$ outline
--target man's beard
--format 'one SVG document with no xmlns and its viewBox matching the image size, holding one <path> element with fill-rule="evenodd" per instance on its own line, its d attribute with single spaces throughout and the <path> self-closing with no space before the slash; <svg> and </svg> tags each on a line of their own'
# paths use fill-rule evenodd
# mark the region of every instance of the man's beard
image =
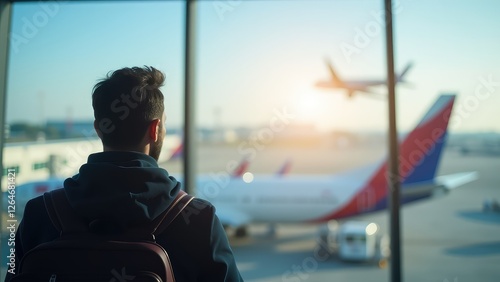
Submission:
<svg viewBox="0 0 500 282">
<path fill-rule="evenodd" d="M 151 145 L 149 153 L 149 156 L 153 157 L 158 162 L 161 151 L 163 143 L 164 136 L 162 135 L 158 140 Z"/>
</svg>

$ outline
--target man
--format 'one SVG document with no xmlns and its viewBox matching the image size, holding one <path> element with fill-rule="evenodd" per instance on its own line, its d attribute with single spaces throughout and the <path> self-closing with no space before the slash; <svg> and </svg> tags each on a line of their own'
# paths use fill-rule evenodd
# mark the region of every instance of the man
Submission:
<svg viewBox="0 0 500 282">
<path fill-rule="evenodd" d="M 65 180 L 64 187 L 68 200 L 77 215 L 89 222 L 105 219 L 106 225 L 97 228 L 121 230 L 151 221 L 168 208 L 180 190 L 180 183 L 157 164 L 165 133 L 164 97 L 159 88 L 163 85 L 164 75 L 159 71 L 151 67 L 118 69 L 93 88 L 92 103 L 94 110 L 94 127 L 103 144 L 103 152 L 90 155 L 87 163 L 81 166 L 78 174 Z M 209 202 L 195 198 L 187 207 L 191 212 L 179 215 L 156 240 L 167 252 L 171 260 L 176 281 L 242 281 L 224 230 L 215 213 L 215 209 Z M 16 234 L 16 260 L 20 260 L 26 252 L 40 244 L 57 238 L 59 234 L 49 219 L 42 196 L 27 202 L 23 219 Z M 5 281 L 12 279 L 9 273 Z"/>
</svg>

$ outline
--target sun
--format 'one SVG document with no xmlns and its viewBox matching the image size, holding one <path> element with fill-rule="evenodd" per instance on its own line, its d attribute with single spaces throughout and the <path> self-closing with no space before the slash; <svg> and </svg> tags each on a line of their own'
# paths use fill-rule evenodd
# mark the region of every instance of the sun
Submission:
<svg viewBox="0 0 500 282">
<path fill-rule="evenodd" d="M 317 118 L 319 113 L 322 110 L 323 106 L 321 102 L 319 93 L 311 88 L 303 88 L 294 95 L 293 100 L 293 108 L 297 118 L 303 121 L 309 121 L 307 122 L 313 121 Z"/>
</svg>

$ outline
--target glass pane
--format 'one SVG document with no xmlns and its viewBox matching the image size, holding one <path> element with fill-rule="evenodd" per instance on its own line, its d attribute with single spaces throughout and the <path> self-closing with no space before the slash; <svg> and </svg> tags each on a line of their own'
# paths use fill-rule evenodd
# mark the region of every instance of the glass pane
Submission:
<svg viewBox="0 0 500 282">
<path fill-rule="evenodd" d="M 57 2 L 16 3 L 13 8 L 7 98 L 7 123 L 9 132 L 4 157 L 4 166 L 20 166 L 16 179 L 19 184 L 52 176 L 67 177 L 75 174 L 90 153 L 103 150 L 94 130 L 91 97 L 93 86 L 110 72 L 124 67 L 143 66 L 153 66 L 166 74 L 166 82 L 162 89 L 165 95 L 165 110 L 167 118 L 167 136 L 161 161 L 166 161 L 179 144 L 182 125 L 184 30 L 184 2 L 178 1 L 138 3 L 132 2 L 82 2 L 67 3 Z M 51 172 L 50 156 L 56 157 L 57 170 Z M 175 166 L 178 174 L 180 167 L 178 160 Z"/>
<path fill-rule="evenodd" d="M 378 223 L 381 246 L 385 245 L 389 229 L 385 171 L 387 123 L 385 29 L 382 1 L 199 1 L 197 15 L 196 113 L 199 137 L 198 160 L 199 183 L 196 195 L 213 203 L 223 224 L 227 226 L 238 265 L 245 281 L 389 281 L 389 272 L 371 264 L 352 264 L 338 260 L 335 254 L 319 252 L 321 247 L 335 252 L 336 235 L 347 221 L 355 220 Z M 402 210 L 403 281 L 497 281 L 500 246 L 495 228 L 498 223 L 500 148 L 499 80 L 500 76 L 499 1 L 395 1 L 394 32 L 398 127 L 401 137 L 410 136 L 399 158 L 405 202 L 416 201 Z M 180 140 L 183 108 L 184 3 L 180 1 L 153 2 L 34 3 L 14 5 L 7 99 L 7 123 L 10 130 L 4 154 L 4 175 L 15 169 L 18 184 L 37 179 L 47 179 L 55 161 L 64 178 L 75 172 L 91 151 L 101 149 L 93 132 L 90 96 L 93 85 L 109 71 L 126 66 L 154 65 L 168 75 L 163 89 L 166 97 L 167 133 Z M 317 230 L 329 218 L 339 219 L 340 227 L 331 230 L 330 242 L 321 242 Z M 426 114 L 442 93 L 456 94 L 452 115 L 445 136 L 449 96 Z M 161 164 L 176 175 L 182 172 L 181 161 L 177 159 Z M 42 194 L 49 187 L 38 185 L 32 190 Z M 464 172 L 479 172 L 479 178 L 474 180 L 469 174 L 455 175 Z M 68 149 L 60 144 L 70 141 L 75 143 Z M 418 135 L 408 135 L 418 124 Z"/>
<path fill-rule="evenodd" d="M 389 281 L 389 271 L 376 268 L 376 264 L 355 267 L 319 252 L 318 224 L 302 224 L 342 215 L 341 225 L 350 220 L 360 220 L 380 224 L 377 236 L 390 233 L 387 210 L 379 210 L 387 205 L 386 174 L 381 165 L 386 157 L 387 124 L 385 27 L 383 1 L 201 1 L 199 5 L 198 86 L 198 118 L 206 137 L 200 151 L 200 172 L 213 181 L 198 193 L 210 200 L 230 218 L 231 212 L 258 222 L 247 226 L 248 239 L 234 239 L 234 249 L 245 280 L 254 281 Z M 500 56 L 495 56 L 500 46 L 498 3 L 493 1 L 478 3 L 467 1 L 394 1 L 395 72 L 399 80 L 397 88 L 397 124 L 402 139 L 414 129 L 441 94 L 456 93 L 453 112 L 447 131 L 448 142 L 444 146 L 440 118 L 435 115 L 451 97 L 444 97 L 424 120 L 435 117 L 434 121 L 409 139 L 401 152 L 401 179 L 407 192 L 404 201 L 421 200 L 402 209 L 403 280 L 466 281 L 494 281 L 500 272 L 490 262 L 500 258 L 500 246 L 495 235 L 488 230 L 498 223 L 498 218 L 487 224 L 489 215 L 481 212 L 484 198 L 500 198 L 497 187 L 500 148 L 499 79 Z M 431 184 L 434 175 L 444 175 L 480 171 L 480 179 L 465 184 L 442 198 L 430 199 L 439 192 Z M 246 180 L 233 177 L 236 165 L 245 162 Z M 234 226 L 233 234 L 245 234 L 240 226 Z M 470 150 L 470 154 L 462 155 L 459 149 Z M 285 175 L 280 173 L 283 166 L 287 167 Z M 286 221 L 297 224 L 273 224 Z M 351 240 L 361 243 L 361 237 Z"/>
</svg>

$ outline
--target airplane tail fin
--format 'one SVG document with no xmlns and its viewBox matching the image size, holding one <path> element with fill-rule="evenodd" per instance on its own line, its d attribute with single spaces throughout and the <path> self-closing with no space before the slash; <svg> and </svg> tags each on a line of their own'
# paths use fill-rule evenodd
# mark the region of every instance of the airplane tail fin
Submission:
<svg viewBox="0 0 500 282">
<path fill-rule="evenodd" d="M 399 175 L 389 177 L 399 177 L 400 184 L 406 184 L 429 181 L 434 179 L 446 140 L 447 130 L 450 117 L 455 99 L 455 95 L 441 95 L 432 106 L 413 130 L 399 144 Z M 388 182 L 387 172 L 388 162 L 385 162 L 379 169 L 370 181 L 372 187 L 380 186 L 383 191 L 376 192 L 384 195 Z"/>
<path fill-rule="evenodd" d="M 334 218 L 340 218 L 355 214 L 361 210 L 375 210 L 383 208 L 387 204 L 388 186 L 390 177 L 398 177 L 401 184 L 412 184 L 412 183 L 436 181 L 435 176 L 439 161 L 442 153 L 446 138 L 448 125 L 456 95 L 441 95 L 418 124 L 399 144 L 399 175 L 396 176 L 388 175 L 388 159 L 379 167 L 368 181 L 345 206 L 334 214 L 318 219 L 319 220 Z"/>
<path fill-rule="evenodd" d="M 172 160 L 179 159 L 183 157 L 183 147 L 184 143 L 182 140 L 181 142 L 177 148 L 175 148 L 170 158 L 170 160 Z"/>
<path fill-rule="evenodd" d="M 236 167 L 231 175 L 231 177 L 239 177 L 243 176 L 243 175 L 247 170 L 250 164 L 249 160 L 245 158 L 244 158 L 237 167 Z"/>
<path fill-rule="evenodd" d="M 404 79 L 405 76 L 412 67 L 413 65 L 414 64 L 410 62 L 396 78 L 396 81 L 399 82 L 405 82 Z"/>
<path fill-rule="evenodd" d="M 456 95 L 441 95 L 438 99 L 422 119 L 413 131 L 409 133 L 400 146 L 399 167 L 399 172 L 402 184 L 412 183 L 426 181 L 434 179 L 442 152 L 446 141 L 448 125 Z"/>
<path fill-rule="evenodd" d="M 277 175 L 279 176 L 283 176 L 289 173 L 289 172 L 291 168 L 291 160 L 289 159 L 287 159 L 279 170 L 278 169 Z"/>
<path fill-rule="evenodd" d="M 338 75 L 334 69 L 332 64 L 329 59 L 325 59 L 325 61 L 328 67 L 332 80 L 333 81 L 335 85 L 340 86 L 344 85 L 343 81 L 342 80 Z"/>
</svg>

